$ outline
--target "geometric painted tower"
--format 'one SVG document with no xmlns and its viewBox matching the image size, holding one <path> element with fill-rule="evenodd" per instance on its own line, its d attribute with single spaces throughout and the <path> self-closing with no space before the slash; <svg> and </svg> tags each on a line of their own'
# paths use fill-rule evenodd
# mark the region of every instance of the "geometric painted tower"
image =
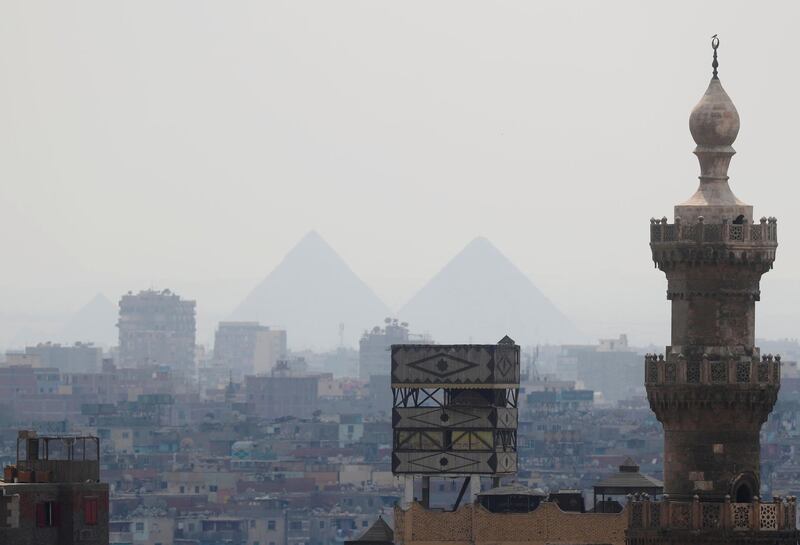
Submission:
<svg viewBox="0 0 800 545">
<path fill-rule="evenodd" d="M 672 303 L 671 343 L 664 357 L 647 356 L 645 381 L 650 405 L 665 429 L 665 494 L 721 501 L 728 494 L 736 501 L 749 501 L 759 493 L 759 432 L 776 402 L 780 378 L 780 358 L 761 357 L 755 343 L 755 303 L 760 299 L 759 278 L 772 268 L 777 246 L 777 225 L 774 217 L 753 222 L 753 207 L 739 200 L 729 187 L 728 166 L 735 152 L 732 146 L 740 127 L 738 112 L 717 76 L 717 49 L 719 41 L 714 37 L 713 76 L 703 97 L 691 113 L 689 123 L 700 165 L 699 189 L 689 200 L 676 206 L 674 222 L 651 220 L 651 246 L 654 263 L 667 275 L 667 297 Z"/>
<path fill-rule="evenodd" d="M 456 505 L 470 486 L 469 502 L 480 491 L 480 476 L 493 477 L 496 483 L 500 476 L 514 474 L 517 470 L 517 406 L 520 378 L 520 348 L 507 335 L 497 345 L 393 345 L 391 356 L 391 385 L 394 405 L 392 417 L 393 435 L 392 472 L 403 477 L 407 486 L 404 503 L 411 503 L 415 478 L 421 478 L 423 506 L 429 506 L 430 478 L 465 478 Z"/>
</svg>

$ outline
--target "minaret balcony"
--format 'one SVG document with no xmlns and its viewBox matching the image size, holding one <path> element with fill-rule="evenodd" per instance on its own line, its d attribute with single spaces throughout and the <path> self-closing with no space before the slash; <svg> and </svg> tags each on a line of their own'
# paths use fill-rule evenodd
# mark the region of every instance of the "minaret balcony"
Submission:
<svg viewBox="0 0 800 545">
<path fill-rule="evenodd" d="M 744 220 L 740 223 L 729 223 L 725 221 L 721 223 L 705 223 L 701 215 L 696 223 L 689 224 L 681 222 L 677 217 L 674 223 L 669 224 L 666 218 L 650 220 L 650 236 L 651 244 L 672 243 L 715 243 L 751 245 L 777 246 L 777 219 L 773 217 L 767 218 L 763 216 L 758 224 L 751 224 Z"/>
<path fill-rule="evenodd" d="M 777 220 L 773 218 L 762 218 L 758 224 L 740 223 L 705 223 L 701 215 L 697 222 L 690 224 L 682 223 L 678 217 L 674 224 L 669 224 L 666 219 L 651 219 L 650 231 L 651 247 L 654 263 L 664 271 L 684 264 L 693 265 L 719 264 L 754 265 L 762 273 L 772 268 L 777 248 Z"/>
<path fill-rule="evenodd" d="M 666 359 L 664 355 L 646 354 L 645 359 L 645 385 L 728 385 L 737 384 L 741 385 L 754 384 L 779 386 L 780 380 L 781 356 L 764 355 L 760 360 L 756 357 L 743 356 L 738 358 L 734 357 L 705 356 L 701 359 L 688 359 L 681 354 L 670 353 Z"/>
</svg>

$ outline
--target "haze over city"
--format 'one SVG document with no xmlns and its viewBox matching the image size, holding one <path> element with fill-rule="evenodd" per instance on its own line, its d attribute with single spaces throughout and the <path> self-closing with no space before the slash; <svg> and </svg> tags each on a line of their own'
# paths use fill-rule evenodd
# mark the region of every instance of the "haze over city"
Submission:
<svg viewBox="0 0 800 545">
<path fill-rule="evenodd" d="M 798 16 L 796 3 L 773 4 L 768 9 L 746 2 L 616 3 L 615 10 L 596 2 L 235 2 L 5 2 L 0 11 L 0 242 L 3 248 L 3 272 L 0 276 L 0 346 L 20 346 L 43 333 L 53 332 L 99 292 L 115 303 L 127 290 L 167 287 L 198 301 L 199 341 L 210 342 L 215 321 L 226 318 L 307 232 L 316 230 L 394 313 L 474 237 L 487 237 L 590 339 L 627 331 L 635 342 L 663 344 L 667 336 L 663 278 L 648 266 L 647 223 L 650 216 L 671 216 L 671 205 L 689 197 L 698 184 L 686 115 L 702 92 L 711 66 L 699 52 L 714 32 L 727 37 L 720 50 L 720 71 L 740 110 L 747 112 L 731 169 L 731 186 L 746 203 L 757 200 L 755 214 L 781 217 L 781 267 L 764 280 L 757 335 L 772 338 L 794 335 L 790 319 L 800 300 L 796 272 L 800 259 L 795 204 L 800 192 L 791 180 L 800 107 L 796 98 L 799 75 L 791 67 L 798 49 L 791 26 Z M 350 331 L 350 345 L 361 332 Z"/>
<path fill-rule="evenodd" d="M 0 545 L 798 545 L 800 422 L 799 235 L 794 160 L 799 125 L 797 3 L 474 0 L 138 0 L 3 0 L 0 14 Z"/>
</svg>

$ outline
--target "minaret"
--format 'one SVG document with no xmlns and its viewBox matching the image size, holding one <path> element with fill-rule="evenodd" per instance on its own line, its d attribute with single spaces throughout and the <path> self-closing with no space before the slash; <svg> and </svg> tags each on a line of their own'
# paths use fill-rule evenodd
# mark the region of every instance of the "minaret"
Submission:
<svg viewBox="0 0 800 545">
<path fill-rule="evenodd" d="M 728 170 L 740 124 L 738 112 L 722 86 L 717 71 L 717 37 L 713 37 L 713 76 L 705 93 L 690 115 L 689 124 L 700 166 L 699 188 L 689 200 L 676 206 L 674 222 L 651 219 L 651 247 L 654 264 L 667 275 L 667 297 L 672 303 L 671 343 L 664 356 L 646 356 L 645 381 L 650 405 L 665 429 L 664 492 L 674 499 L 713 501 L 749 502 L 760 494 L 759 459 L 759 433 L 776 400 L 780 379 L 780 357 L 762 356 L 754 345 L 755 303 L 760 299 L 759 278 L 773 266 L 777 244 L 777 226 L 774 217 L 753 222 L 753 207 L 735 197 L 729 185 Z"/>
</svg>

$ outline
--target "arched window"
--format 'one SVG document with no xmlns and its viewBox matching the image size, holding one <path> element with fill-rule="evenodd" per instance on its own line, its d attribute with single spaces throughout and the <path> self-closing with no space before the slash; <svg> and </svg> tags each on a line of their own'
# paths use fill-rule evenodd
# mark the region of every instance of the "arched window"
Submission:
<svg viewBox="0 0 800 545">
<path fill-rule="evenodd" d="M 735 501 L 738 503 L 749 503 L 752 501 L 753 497 L 752 491 L 750 487 L 747 483 L 743 483 L 738 486 L 736 490 Z"/>
</svg>

